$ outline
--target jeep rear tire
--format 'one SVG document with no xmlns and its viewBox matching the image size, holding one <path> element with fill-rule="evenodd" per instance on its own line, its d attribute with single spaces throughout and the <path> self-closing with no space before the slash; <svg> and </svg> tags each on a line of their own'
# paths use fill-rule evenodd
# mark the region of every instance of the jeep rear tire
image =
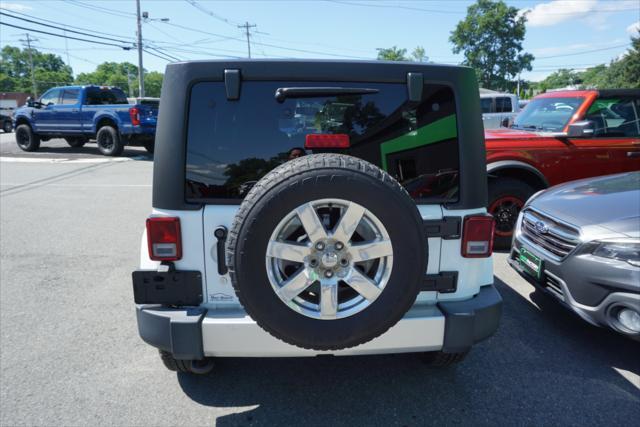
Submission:
<svg viewBox="0 0 640 427">
<path fill-rule="evenodd" d="M 4 132 L 7 133 L 11 133 L 13 129 L 12 121 L 8 120 L 4 122 L 2 127 Z"/>
<path fill-rule="evenodd" d="M 285 342 L 307 349 L 324 350 L 337 350 L 362 344 L 382 334 L 398 322 L 414 303 L 426 270 L 427 262 L 427 244 L 422 229 L 422 219 L 415 203 L 395 179 L 372 164 L 353 157 L 336 154 L 316 154 L 294 159 L 273 170 L 254 185 L 242 203 L 227 240 L 227 262 L 231 279 L 238 298 L 249 315 L 266 331 Z"/>
<path fill-rule="evenodd" d="M 122 154 L 124 147 L 117 129 L 110 126 L 102 126 L 97 133 L 96 140 L 99 151 L 106 156 L 118 156 Z"/>
<path fill-rule="evenodd" d="M 143 143 L 145 149 L 148 153 L 153 154 L 154 152 L 155 145 L 155 141 L 153 140 L 148 140 Z"/>
<path fill-rule="evenodd" d="M 192 374 L 205 375 L 209 374 L 213 370 L 214 366 L 213 358 L 206 358 L 202 360 L 185 360 L 175 359 L 172 354 L 166 351 L 159 350 L 160 357 L 164 365 L 167 369 L 172 371 Z"/>
<path fill-rule="evenodd" d="M 459 363 L 463 361 L 466 357 L 469 351 L 462 352 L 458 353 L 445 353 L 441 351 L 435 351 L 433 352 L 427 352 L 422 354 L 422 359 L 424 363 L 428 366 L 435 368 L 439 368 L 448 367 Z"/>
<path fill-rule="evenodd" d="M 22 124 L 16 127 L 15 136 L 17 145 L 24 151 L 30 152 L 38 150 L 40 146 L 40 139 L 37 134 L 34 133 L 29 125 L 25 124 Z"/>
</svg>

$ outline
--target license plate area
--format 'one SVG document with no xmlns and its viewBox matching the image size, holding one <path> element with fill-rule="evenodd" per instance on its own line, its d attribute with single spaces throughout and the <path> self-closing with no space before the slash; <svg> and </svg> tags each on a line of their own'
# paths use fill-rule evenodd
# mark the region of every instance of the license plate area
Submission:
<svg viewBox="0 0 640 427">
<path fill-rule="evenodd" d="M 159 304 L 183 306 L 188 305 L 200 305 L 203 299 L 202 286 L 202 274 L 198 271 L 174 271 L 160 272 L 153 270 L 137 270 L 132 273 L 134 296 L 135 304 Z"/>
<path fill-rule="evenodd" d="M 530 252 L 523 247 L 522 247 L 517 258 L 519 264 L 523 271 L 537 280 L 540 281 L 542 277 L 543 265 L 543 260 L 539 257 Z"/>
</svg>

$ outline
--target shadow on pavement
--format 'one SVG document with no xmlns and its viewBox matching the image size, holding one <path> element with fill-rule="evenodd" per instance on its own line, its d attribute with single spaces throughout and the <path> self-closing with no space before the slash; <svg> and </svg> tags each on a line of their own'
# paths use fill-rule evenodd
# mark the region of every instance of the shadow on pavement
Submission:
<svg viewBox="0 0 640 427">
<path fill-rule="evenodd" d="M 488 424 L 627 424 L 640 417 L 640 384 L 633 385 L 613 367 L 640 374 L 640 344 L 604 330 L 587 325 L 544 295 L 535 295 L 536 300 L 544 299 L 539 309 L 496 278 L 496 284 L 504 299 L 503 321 L 495 336 L 475 347 L 466 360 L 456 367 L 438 370 L 425 367 L 416 355 L 401 355 L 350 357 L 329 357 L 289 359 L 220 359 L 214 372 L 208 378 L 178 374 L 177 379 L 184 392 L 194 401 L 203 405 L 227 408 L 258 406 L 217 419 L 218 425 L 278 424 L 315 425 L 349 424 L 358 425 Z"/>
</svg>

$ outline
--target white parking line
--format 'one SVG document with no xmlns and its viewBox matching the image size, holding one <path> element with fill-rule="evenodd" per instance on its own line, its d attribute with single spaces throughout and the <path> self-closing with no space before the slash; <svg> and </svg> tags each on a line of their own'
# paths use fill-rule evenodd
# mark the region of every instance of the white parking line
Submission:
<svg viewBox="0 0 640 427">
<path fill-rule="evenodd" d="M 143 160 L 148 158 L 145 156 L 136 156 L 132 157 L 125 157 L 103 158 L 86 158 L 80 159 L 58 158 L 42 158 L 20 157 L 0 157 L 0 162 L 21 163 L 54 163 L 77 164 L 97 163 L 118 162 L 123 162 L 135 160 Z"/>
<path fill-rule="evenodd" d="M 86 187 L 97 188 L 128 187 L 139 188 L 150 188 L 152 184 L 43 184 L 50 187 L 57 187 L 82 188 Z M 0 187 L 13 187 L 18 186 L 22 187 L 33 186 L 39 186 L 44 185 L 39 183 L 34 184 L 30 183 L 0 183 Z"/>
</svg>

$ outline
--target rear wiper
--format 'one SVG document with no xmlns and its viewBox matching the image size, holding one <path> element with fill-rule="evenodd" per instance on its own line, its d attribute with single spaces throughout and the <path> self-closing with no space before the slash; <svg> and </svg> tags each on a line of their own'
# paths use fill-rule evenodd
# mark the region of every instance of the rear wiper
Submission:
<svg viewBox="0 0 640 427">
<path fill-rule="evenodd" d="M 287 98 L 304 98 L 328 96 L 349 95 L 357 95 L 374 94 L 379 92 L 379 89 L 359 88 L 335 87 L 288 87 L 283 88 L 278 88 L 275 93 L 275 99 L 282 104 Z"/>
</svg>

